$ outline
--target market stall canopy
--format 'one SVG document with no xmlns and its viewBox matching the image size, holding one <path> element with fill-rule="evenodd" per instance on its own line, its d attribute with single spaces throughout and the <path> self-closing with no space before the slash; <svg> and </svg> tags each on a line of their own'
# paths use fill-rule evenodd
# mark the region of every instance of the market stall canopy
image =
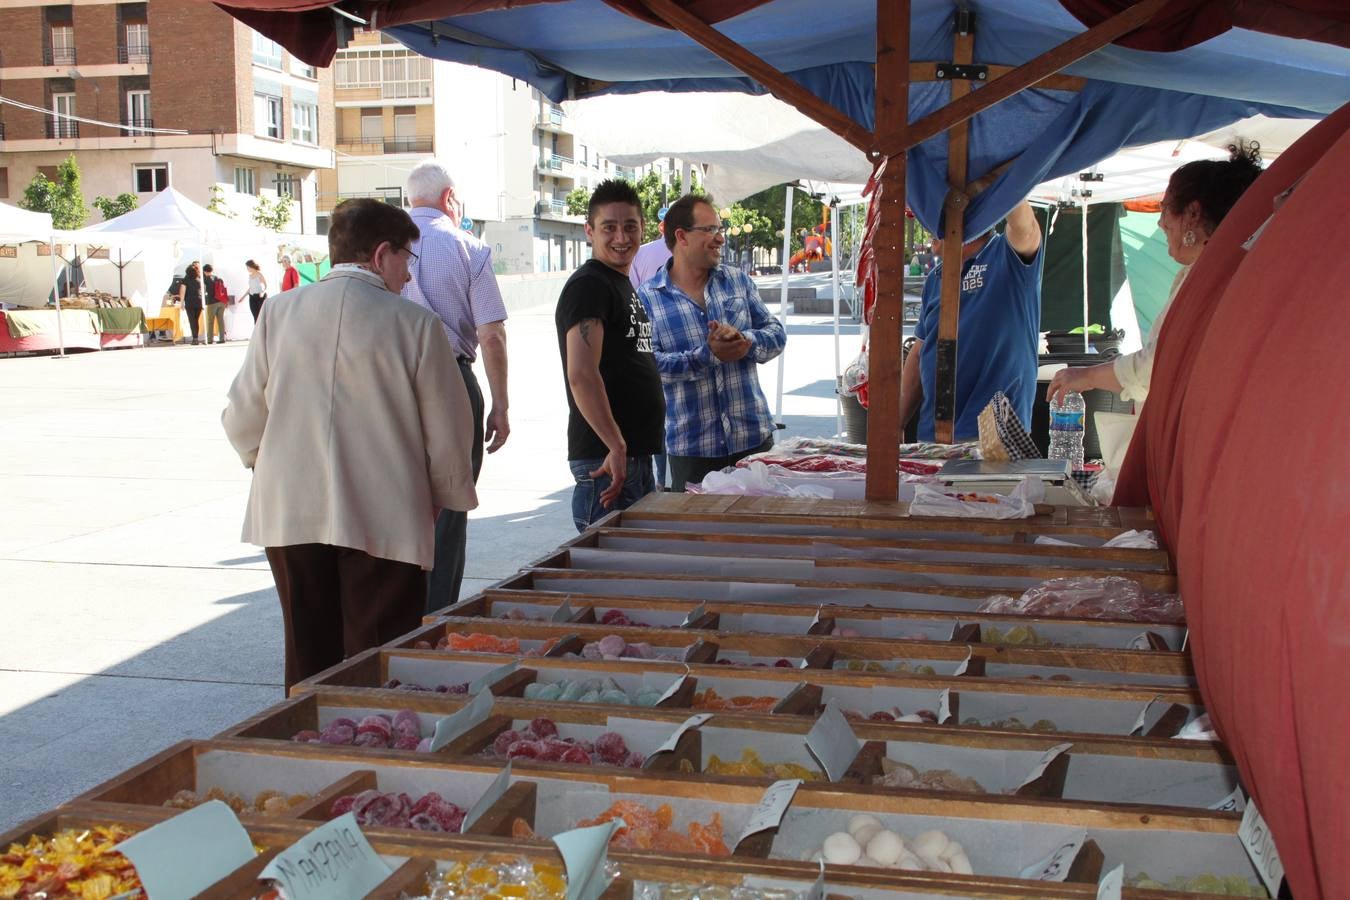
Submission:
<svg viewBox="0 0 1350 900">
<path fill-rule="evenodd" d="M 141 240 L 177 241 L 185 245 L 213 248 L 256 247 L 276 244 L 278 237 L 275 233 L 227 218 L 195 203 L 172 187 L 168 187 L 137 209 L 112 219 L 84 229 L 62 233 L 61 241 L 117 246 L 128 246 Z"/>
<path fill-rule="evenodd" d="M 1260 24 L 1251 19 L 1217 20 L 1225 5 L 1177 1 L 1161 14 L 1165 22 L 1183 15 L 1188 34 L 1215 33 L 1203 43 L 1166 54 L 1109 45 L 1063 70 L 1083 80 L 1023 91 L 971 119 L 969 179 L 977 179 L 1014 157 L 1016 161 L 970 204 L 964 219 L 968 237 L 984 232 L 1041 182 L 1082 171 L 1122 148 L 1201 134 L 1254 114 L 1298 118 L 1325 115 L 1350 99 L 1350 51 L 1342 38 L 1350 11 L 1319 0 L 1285 0 L 1284 7 L 1304 10 L 1300 36 L 1338 40 L 1338 44 L 1315 43 L 1231 26 Z M 412 0 L 408 2 L 352 3 L 345 7 L 423 55 L 491 68 L 532 84 L 556 102 L 607 93 L 717 91 L 763 93 L 766 89 L 684 34 L 654 24 L 637 0 L 568 0 L 544 3 L 492 0 Z M 718 12 L 720 32 L 785 73 L 845 115 L 844 122 L 870 129 L 874 126 L 875 3 L 846 1 L 824 8 L 812 0 L 746 2 L 682 4 L 696 13 Z M 971 0 L 966 5 L 975 15 L 975 64 L 1016 67 L 1084 31 L 1084 25 L 1056 0 Z M 334 11 L 305 0 L 229 0 L 221 5 L 311 63 L 327 64 L 335 50 Z M 925 227 L 935 228 L 947 189 L 946 138 L 939 135 L 909 152 L 907 201 Z M 957 4 L 949 0 L 913 0 L 911 21 L 911 60 L 941 62 L 951 60 Z M 910 121 L 916 121 L 946 104 L 952 87 L 930 73 L 910 86 Z M 1308 22 L 1327 23 L 1316 35 L 1306 34 Z M 693 131 L 702 125 L 696 118 L 683 124 Z M 1102 12 L 1117 4 L 1097 0 Z"/>
<path fill-rule="evenodd" d="M 50 214 L 31 211 L 0 202 L 0 242 L 11 243 L 33 241 L 49 241 L 53 233 L 52 218 Z"/>
</svg>

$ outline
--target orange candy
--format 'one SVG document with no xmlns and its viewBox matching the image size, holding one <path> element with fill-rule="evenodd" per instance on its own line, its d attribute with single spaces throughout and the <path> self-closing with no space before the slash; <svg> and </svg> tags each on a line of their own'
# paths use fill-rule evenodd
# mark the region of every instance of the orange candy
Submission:
<svg viewBox="0 0 1350 900">
<path fill-rule="evenodd" d="M 768 712 L 779 702 L 779 698 L 771 697 L 736 696 L 729 698 L 723 698 L 711 687 L 694 694 L 692 704 L 693 708 L 729 711 L 747 711 Z"/>
<path fill-rule="evenodd" d="M 669 804 L 663 804 L 654 811 L 636 801 L 620 800 L 596 817 L 578 822 L 577 827 L 594 826 L 622 817 L 626 826 L 615 833 L 610 842 L 611 847 L 618 850 L 655 850 L 684 853 L 702 853 L 715 856 L 730 856 L 730 851 L 722 838 L 722 825 L 719 813 L 715 814 L 706 825 L 696 822 L 689 823 L 687 836 L 672 829 L 675 814 Z"/>
<path fill-rule="evenodd" d="M 520 652 L 519 638 L 502 638 L 491 634 L 477 633 L 460 634 L 452 632 L 449 636 L 448 646 L 451 651 L 516 654 Z"/>
</svg>

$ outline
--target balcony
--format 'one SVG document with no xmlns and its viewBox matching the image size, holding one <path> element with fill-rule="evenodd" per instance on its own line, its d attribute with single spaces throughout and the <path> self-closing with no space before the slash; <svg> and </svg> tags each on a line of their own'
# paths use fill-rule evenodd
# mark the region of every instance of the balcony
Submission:
<svg viewBox="0 0 1350 900">
<path fill-rule="evenodd" d="M 149 129 L 154 129 L 153 119 L 149 118 L 127 118 L 121 122 L 126 127 L 123 133 L 127 136 L 133 137 L 146 135 Z"/>
<path fill-rule="evenodd" d="M 341 152 L 358 155 L 433 153 L 434 141 L 431 136 L 418 136 L 420 137 L 384 138 L 366 141 L 362 140 L 352 141 L 339 141 L 336 148 Z"/>
<path fill-rule="evenodd" d="M 537 127 L 547 130 L 563 130 L 565 127 L 565 117 L 561 108 L 554 107 L 545 110 L 541 110 L 537 118 L 536 123 Z"/>
<path fill-rule="evenodd" d="M 48 118 L 45 123 L 45 136 L 49 139 L 72 139 L 79 138 L 79 122 L 60 120 Z"/>
<path fill-rule="evenodd" d="M 538 201 L 535 208 L 536 214 L 539 217 L 578 223 L 583 221 L 583 216 L 570 214 L 566 203 L 563 199 L 546 198 Z"/>
<path fill-rule="evenodd" d="M 543 174 L 569 178 L 573 177 L 571 167 L 574 162 L 572 158 L 556 154 L 549 154 L 541 157 L 537 163 L 538 171 Z"/>
<path fill-rule="evenodd" d="M 151 60 L 151 49 L 148 44 L 134 43 L 132 44 L 119 44 L 117 48 L 117 59 L 119 64 L 149 64 Z"/>
<path fill-rule="evenodd" d="M 46 47 L 43 51 L 43 66 L 73 66 L 77 64 L 77 55 L 74 47 Z"/>
</svg>

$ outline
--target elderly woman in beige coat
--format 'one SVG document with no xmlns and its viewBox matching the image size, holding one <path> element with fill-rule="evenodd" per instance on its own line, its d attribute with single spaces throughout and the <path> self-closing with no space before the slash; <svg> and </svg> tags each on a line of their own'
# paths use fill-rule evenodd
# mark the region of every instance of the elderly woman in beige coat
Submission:
<svg viewBox="0 0 1350 900">
<path fill-rule="evenodd" d="M 223 423 L 230 441 L 253 476 L 242 540 L 265 547 L 281 601 L 285 632 L 287 688 L 350 656 L 418 627 L 424 609 L 427 573 L 434 561 L 434 520 L 440 509 L 469 510 L 477 505 L 470 460 L 473 420 L 462 378 L 437 316 L 400 298 L 418 229 L 404 211 L 383 202 L 357 198 L 335 208 L 328 237 L 333 270 L 319 282 L 273 297 L 263 307 L 241 370 L 230 389 Z"/>
</svg>

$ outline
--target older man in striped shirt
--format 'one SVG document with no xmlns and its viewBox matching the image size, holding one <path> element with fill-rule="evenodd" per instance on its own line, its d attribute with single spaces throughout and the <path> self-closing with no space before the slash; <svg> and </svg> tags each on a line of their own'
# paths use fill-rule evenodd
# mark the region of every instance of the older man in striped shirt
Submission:
<svg viewBox="0 0 1350 900">
<path fill-rule="evenodd" d="M 699 483 L 709 473 L 730 466 L 746 456 L 772 448 L 775 427 L 758 381 L 757 366 L 780 355 L 787 341 L 784 328 L 763 303 L 751 278 L 740 270 L 720 263 L 725 231 L 717 211 L 707 199 L 687 194 L 670 207 L 664 221 L 664 238 L 673 255 L 671 261 L 644 284 L 639 292 L 653 326 L 653 347 L 666 398 L 666 447 L 674 491 L 684 491 L 686 483 Z"/>
<path fill-rule="evenodd" d="M 493 272 L 490 248 L 460 226 L 463 208 L 456 196 L 454 182 L 445 166 L 434 160 L 417 165 L 408 176 L 408 194 L 413 205 L 410 214 L 421 235 L 412 248 L 416 256 L 409 270 L 410 278 L 403 295 L 436 314 L 455 353 L 473 411 L 475 432 L 472 449 L 472 466 L 475 483 L 481 469 L 485 439 L 488 454 L 502 447 L 509 435 L 505 306 Z M 464 572 L 467 540 L 467 513 L 443 509 L 435 525 L 435 564 L 428 582 L 427 612 L 457 602 Z M 485 420 L 483 396 L 472 366 L 481 349 L 493 405 Z"/>
</svg>

